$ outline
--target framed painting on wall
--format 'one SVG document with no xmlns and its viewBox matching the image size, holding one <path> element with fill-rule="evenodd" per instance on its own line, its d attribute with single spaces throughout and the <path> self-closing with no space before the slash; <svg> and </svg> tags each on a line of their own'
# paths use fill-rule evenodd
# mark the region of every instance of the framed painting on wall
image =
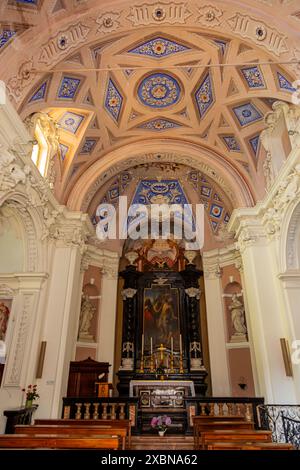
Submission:
<svg viewBox="0 0 300 470">
<path fill-rule="evenodd" d="M 171 338 L 173 338 L 173 346 L 175 350 L 179 348 L 180 325 L 179 312 L 179 294 L 177 288 L 173 288 L 169 285 L 157 286 L 159 285 L 152 285 L 151 288 L 144 288 L 143 309 L 143 330 L 145 341 L 145 347 L 150 349 L 150 342 L 152 338 L 154 350 L 162 344 L 166 347 L 170 348 L 171 344 Z"/>
</svg>

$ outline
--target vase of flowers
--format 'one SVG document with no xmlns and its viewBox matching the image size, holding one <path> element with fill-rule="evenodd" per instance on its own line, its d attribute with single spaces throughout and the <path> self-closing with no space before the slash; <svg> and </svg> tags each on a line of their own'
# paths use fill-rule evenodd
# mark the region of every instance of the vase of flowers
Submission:
<svg viewBox="0 0 300 470">
<path fill-rule="evenodd" d="M 25 402 L 25 407 L 28 408 L 32 407 L 33 401 L 39 398 L 39 394 L 37 392 L 37 385 L 28 385 L 27 389 L 22 389 L 23 392 L 25 392 L 25 397 L 26 401 Z"/>
<path fill-rule="evenodd" d="M 151 427 L 158 430 L 158 434 L 162 437 L 165 433 L 169 425 L 170 427 L 171 423 L 171 419 L 169 416 L 165 415 L 161 416 L 153 417 L 151 421 Z"/>
</svg>

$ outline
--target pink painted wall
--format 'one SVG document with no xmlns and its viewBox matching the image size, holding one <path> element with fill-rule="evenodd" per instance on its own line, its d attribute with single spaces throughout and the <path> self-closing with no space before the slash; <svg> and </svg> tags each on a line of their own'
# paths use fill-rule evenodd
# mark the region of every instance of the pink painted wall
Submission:
<svg viewBox="0 0 300 470">
<path fill-rule="evenodd" d="M 255 396 L 255 392 L 254 385 L 250 352 L 250 348 L 239 348 L 235 349 L 229 349 L 228 353 L 230 372 L 231 388 L 232 392 L 232 396 L 239 397 L 244 397 Z M 247 384 L 244 390 L 240 388 L 238 384 L 242 382 Z"/>
<path fill-rule="evenodd" d="M 79 361 L 87 359 L 89 357 L 90 357 L 94 360 L 96 360 L 96 349 L 91 348 L 77 347 L 76 352 L 75 361 Z"/>
</svg>

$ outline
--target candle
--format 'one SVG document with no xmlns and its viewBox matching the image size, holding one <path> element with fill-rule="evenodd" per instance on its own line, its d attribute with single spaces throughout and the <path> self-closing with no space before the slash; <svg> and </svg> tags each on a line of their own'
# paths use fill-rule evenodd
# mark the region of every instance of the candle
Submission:
<svg viewBox="0 0 300 470">
<path fill-rule="evenodd" d="M 180 355 L 182 355 L 182 336 L 180 333 L 180 337 L 179 339 L 180 341 L 179 340 L 180 346 Z"/>
<path fill-rule="evenodd" d="M 152 336 L 150 339 L 150 345 L 151 357 L 153 353 L 153 347 Z"/>
<path fill-rule="evenodd" d="M 171 335 L 171 355 L 173 355 L 173 338 Z"/>
<path fill-rule="evenodd" d="M 142 334 L 142 356 L 144 356 L 144 334 Z"/>
</svg>

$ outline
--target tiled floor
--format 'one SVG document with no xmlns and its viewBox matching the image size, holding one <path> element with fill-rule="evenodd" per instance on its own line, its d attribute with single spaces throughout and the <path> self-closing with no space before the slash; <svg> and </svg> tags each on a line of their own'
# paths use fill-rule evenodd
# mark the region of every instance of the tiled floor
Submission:
<svg viewBox="0 0 300 470">
<path fill-rule="evenodd" d="M 132 436 L 132 442 L 131 449 L 134 450 L 193 450 L 193 436 L 178 436 L 166 435 L 162 437 L 156 436 L 150 435 L 152 436 Z"/>
</svg>

